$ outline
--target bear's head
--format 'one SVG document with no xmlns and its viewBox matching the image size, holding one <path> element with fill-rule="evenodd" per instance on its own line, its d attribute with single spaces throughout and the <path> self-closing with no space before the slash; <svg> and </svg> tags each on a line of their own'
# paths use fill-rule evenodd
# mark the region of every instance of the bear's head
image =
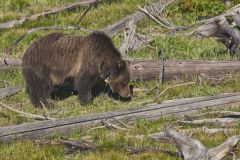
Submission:
<svg viewBox="0 0 240 160">
<path fill-rule="evenodd" d="M 126 98 L 132 97 L 131 96 L 131 91 L 129 87 L 130 76 L 130 72 L 128 67 L 130 66 L 130 62 L 128 61 L 120 60 L 110 68 L 110 72 L 108 77 L 105 80 L 105 82 L 109 84 L 112 91 L 113 92 L 118 93 L 121 97 Z"/>
</svg>

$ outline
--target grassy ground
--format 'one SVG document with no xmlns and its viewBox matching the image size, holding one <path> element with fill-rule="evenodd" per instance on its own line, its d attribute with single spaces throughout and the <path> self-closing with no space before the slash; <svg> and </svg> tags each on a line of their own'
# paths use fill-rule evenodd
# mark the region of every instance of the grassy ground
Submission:
<svg viewBox="0 0 240 160">
<path fill-rule="evenodd" d="M 93 153 L 90 152 L 73 154 L 66 154 L 66 150 L 63 146 L 54 144 L 42 145 L 37 144 L 30 141 L 16 141 L 9 144 L 0 144 L 0 159 L 67 159 L 83 159 L 92 160 L 101 159 L 108 160 L 117 159 L 121 160 L 134 159 L 164 159 L 169 160 L 177 158 L 158 153 L 145 153 L 137 155 L 129 155 L 126 151 L 116 148 L 116 145 L 122 145 L 152 147 L 168 148 L 173 149 L 169 146 L 162 143 L 154 143 L 148 139 L 138 140 L 135 135 L 143 135 L 162 131 L 164 123 L 172 124 L 176 130 L 180 126 L 171 118 L 164 118 L 155 122 L 151 122 L 144 120 L 137 121 L 129 131 L 125 132 L 102 129 L 86 132 L 86 130 L 81 130 L 71 135 L 71 138 L 78 140 L 88 136 L 90 141 L 100 145 L 100 150 Z M 131 53 L 130 57 L 139 58 L 157 58 L 157 52 L 159 48 L 164 48 L 164 55 L 166 59 L 211 59 L 228 60 L 232 59 L 227 52 L 224 46 L 211 39 L 206 39 L 200 40 L 179 35 L 158 36 L 153 43 L 151 48 L 147 48 Z M 64 100 L 58 101 L 55 106 L 49 109 L 49 113 L 51 117 L 61 118 L 114 110 L 124 109 L 138 106 L 137 104 L 143 101 L 153 99 L 156 94 L 156 90 L 152 93 L 139 98 L 144 92 L 135 93 L 135 96 L 131 102 L 114 102 L 103 95 L 96 98 L 91 106 L 85 107 L 80 105 L 76 96 L 72 96 Z M 115 0 L 110 3 L 103 3 L 96 9 L 92 9 L 83 20 L 80 25 L 86 28 L 93 29 L 100 29 L 137 10 L 137 5 L 143 6 L 153 1 L 149 0 Z M 201 19 L 217 15 L 224 11 L 224 7 L 222 1 L 218 0 L 209 1 L 205 0 L 184 0 L 179 3 L 167 8 L 166 13 L 167 17 L 176 24 L 181 25 L 191 24 Z M 67 12 L 28 22 L 23 25 L 10 29 L 0 31 L 0 50 L 6 48 L 22 34 L 32 27 L 76 25 L 78 19 L 84 10 L 80 9 L 74 12 Z M 55 6 L 67 4 L 75 0 L 36 0 L 32 1 L 28 0 L 0 0 L 0 22 L 5 22 L 9 20 L 37 13 Z M 227 81 L 220 85 L 214 87 L 194 85 L 176 88 L 163 95 L 158 102 L 169 99 L 210 95 L 229 92 L 240 92 L 240 80 L 236 79 Z M 32 106 L 26 93 L 23 91 L 13 96 L 3 99 L 2 102 L 17 109 L 36 114 L 44 114 L 43 110 Z M 240 125 L 236 125 L 237 131 L 227 135 L 219 133 L 213 136 L 200 132 L 193 134 L 193 138 L 199 139 L 205 145 L 209 147 L 213 147 L 221 143 L 231 136 L 239 134 Z M 0 126 L 4 126 L 25 123 L 33 120 L 24 118 L 3 108 L 0 108 Z M 20 59 L 24 52 L 31 43 L 41 36 L 53 31 L 41 31 L 31 34 L 21 41 L 13 53 L 12 57 Z M 24 80 L 21 72 L 9 70 L 0 73 L 0 80 L 5 80 L 9 82 L 13 85 L 24 85 Z M 147 34 L 154 29 L 164 34 L 163 30 L 158 28 L 156 23 L 149 20 L 144 20 L 138 24 L 138 31 L 143 34 Z M 143 83 L 131 82 L 136 87 L 149 89 L 156 85 L 157 81 Z M 121 42 L 121 38 L 117 34 L 113 39 L 117 47 Z M 161 90 L 165 88 L 179 82 L 168 82 L 161 86 Z M 87 34 L 80 31 L 63 31 L 65 32 L 80 35 Z M 0 88 L 4 87 L 8 85 L 0 82 Z M 59 135 L 54 138 L 70 138 Z M 4 57 L 4 53 L 0 51 L 0 57 Z M 234 3 L 240 3 L 240 0 L 235 0 Z"/>
</svg>

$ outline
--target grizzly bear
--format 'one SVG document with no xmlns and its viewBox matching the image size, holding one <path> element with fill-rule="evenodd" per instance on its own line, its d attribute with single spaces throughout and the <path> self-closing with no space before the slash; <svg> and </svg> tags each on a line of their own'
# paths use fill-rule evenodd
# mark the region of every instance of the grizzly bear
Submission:
<svg viewBox="0 0 240 160">
<path fill-rule="evenodd" d="M 99 31 L 95 31 L 87 36 L 80 36 L 61 33 L 52 33 L 45 36 L 36 41 L 28 48 L 23 57 L 22 67 L 23 69 L 23 74 L 26 81 L 26 90 L 34 106 L 39 106 L 43 105 L 48 106 L 50 102 L 49 98 L 53 90 L 54 86 L 63 84 L 66 78 L 74 78 L 74 86 L 78 93 L 80 104 L 85 105 L 92 101 L 93 97 L 91 91 L 92 87 L 98 78 L 104 79 L 109 85 L 112 91 L 117 93 L 123 97 L 131 97 L 131 92 L 128 85 L 130 80 L 129 63 L 128 61 L 123 60 L 120 53 L 111 40 L 105 33 Z"/>
</svg>

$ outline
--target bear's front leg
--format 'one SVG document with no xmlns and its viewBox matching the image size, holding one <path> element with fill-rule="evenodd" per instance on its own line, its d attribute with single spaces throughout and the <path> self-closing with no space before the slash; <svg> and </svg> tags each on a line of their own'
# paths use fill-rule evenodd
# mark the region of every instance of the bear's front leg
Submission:
<svg viewBox="0 0 240 160">
<path fill-rule="evenodd" d="M 88 72 L 84 71 L 86 72 L 81 73 L 75 77 L 75 87 L 78 92 L 80 103 L 82 105 L 86 105 L 92 102 L 92 98 L 93 100 L 91 89 L 93 85 L 96 78 Z"/>
</svg>

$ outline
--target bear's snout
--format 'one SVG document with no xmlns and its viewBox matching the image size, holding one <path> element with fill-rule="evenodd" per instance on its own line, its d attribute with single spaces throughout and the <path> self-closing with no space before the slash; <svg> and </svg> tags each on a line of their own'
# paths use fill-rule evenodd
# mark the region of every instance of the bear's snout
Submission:
<svg viewBox="0 0 240 160">
<path fill-rule="evenodd" d="M 119 94 L 120 94 L 121 97 L 125 98 L 129 98 L 133 95 L 132 94 L 130 90 L 129 86 L 124 86 L 126 87 L 123 87 Z"/>
</svg>

